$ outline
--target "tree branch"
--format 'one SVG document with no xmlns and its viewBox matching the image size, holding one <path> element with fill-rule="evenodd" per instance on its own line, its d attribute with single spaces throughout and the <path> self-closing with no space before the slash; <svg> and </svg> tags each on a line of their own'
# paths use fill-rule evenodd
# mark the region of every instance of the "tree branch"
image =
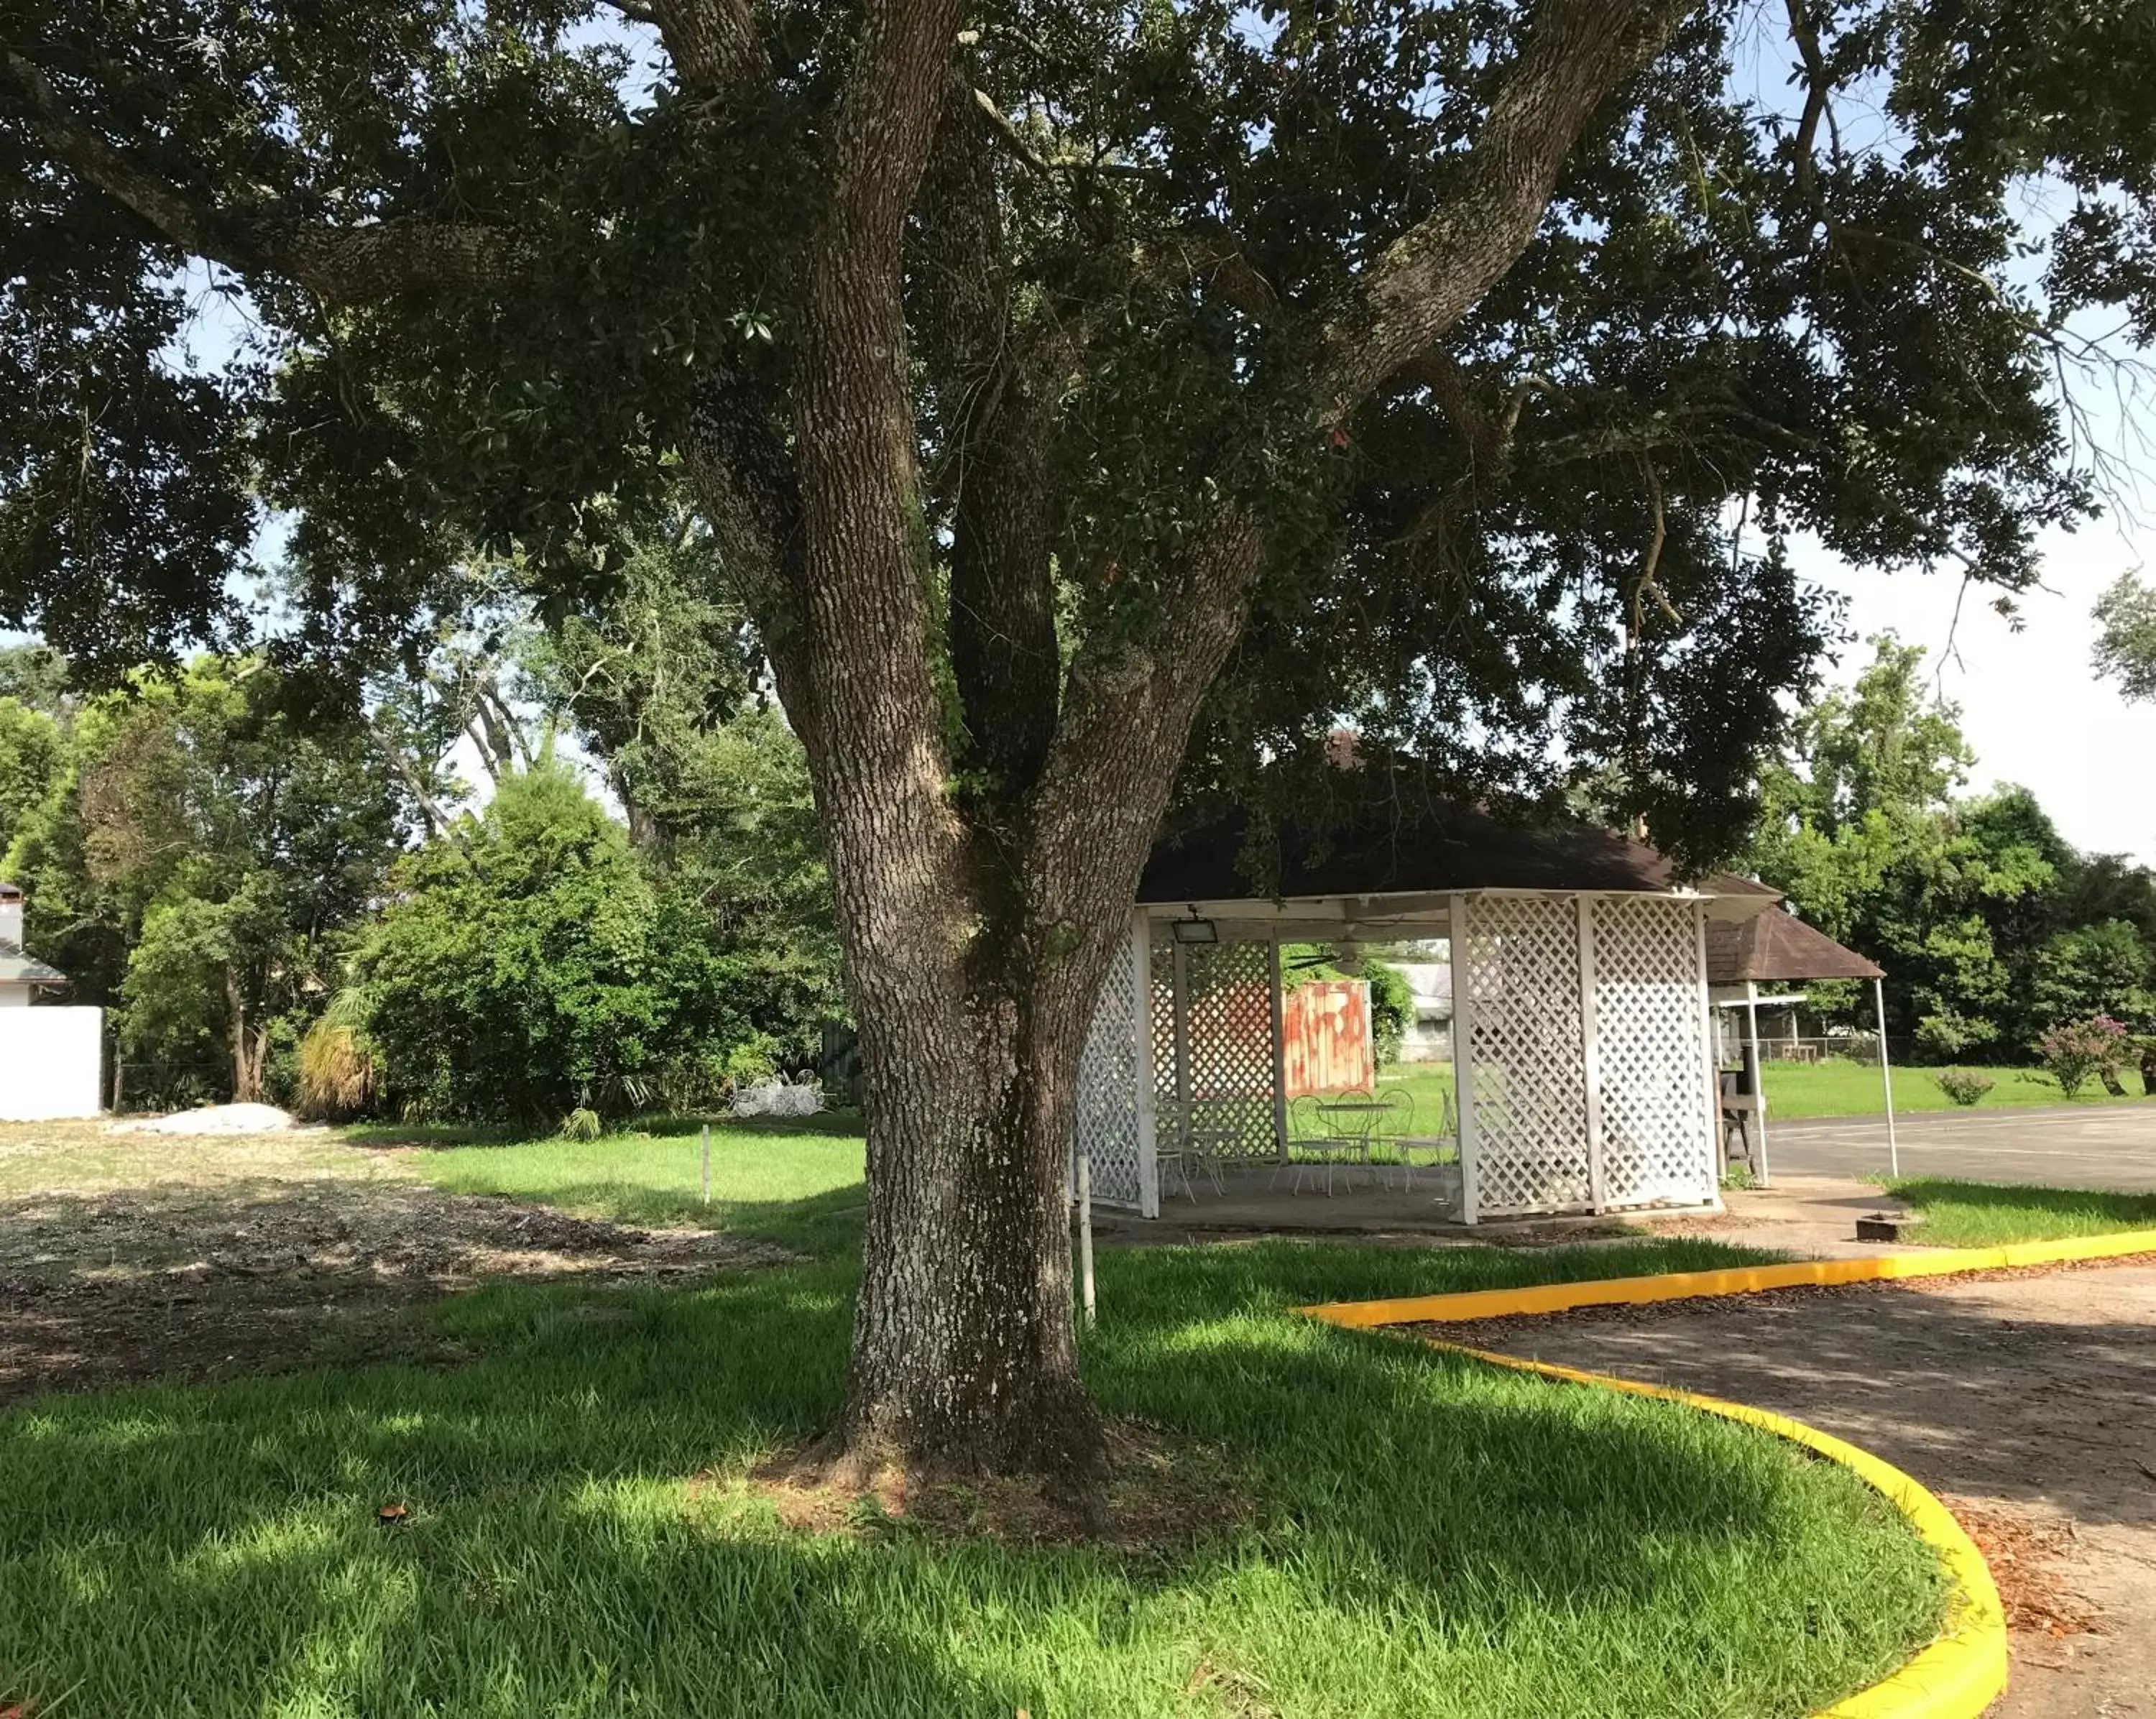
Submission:
<svg viewBox="0 0 2156 1719">
<path fill-rule="evenodd" d="M 1541 219 L 1563 164 L 1598 105 L 1613 88 L 1647 64 L 1671 36 L 1695 0 L 1539 0 L 1524 51 L 1499 89 L 1455 190 L 1443 207 L 1393 243 L 1368 272 L 1358 293 L 1331 319 L 1312 381 L 1320 422 L 1337 425 L 1387 376 L 1436 343 L 1512 266 Z"/>
<path fill-rule="evenodd" d="M 760 78 L 767 68 L 767 55 L 750 0 L 608 0 L 629 16 L 645 18 L 657 27 L 684 88 L 704 95 L 724 95 Z"/>
<path fill-rule="evenodd" d="M 1836 225 L 1818 187 L 1815 157 L 1817 131 L 1824 117 L 1833 136 L 1836 153 L 1840 152 L 1839 137 L 1830 105 L 1832 79 L 1822 49 L 1816 25 L 1810 16 L 1805 0 L 1784 0 L 1791 37 L 1798 49 L 1805 72 L 1806 99 L 1794 141 L 1794 169 L 1799 190 L 1831 234 Z"/>
<path fill-rule="evenodd" d="M 911 271 L 921 283 L 921 356 L 934 389 L 942 444 L 934 479 L 948 509 L 952 534 L 947 633 L 952 670 L 966 726 L 961 767 L 981 771 L 994 791 L 1011 797 L 1032 787 L 1055 729 L 1060 675 L 1047 532 L 1046 475 L 1054 389 L 1042 385 L 1040 332 L 1014 326 L 1009 250 L 998 173 L 983 131 L 997 121 L 963 77 L 954 76 L 919 199 L 921 246 Z"/>
<path fill-rule="evenodd" d="M 735 374 L 721 372 L 701 386 L 683 445 L 684 464 L 701 516 L 714 534 L 728 580 L 740 594 L 757 628 L 789 720 L 813 756 L 818 736 L 814 691 L 804 657 L 806 613 L 799 483 L 793 460 L 747 382 Z"/>
<path fill-rule="evenodd" d="M 360 303 L 420 290 L 488 288 L 516 280 L 533 264 L 536 249 L 514 231 L 475 223 L 396 220 L 353 228 L 292 220 L 233 218 L 140 165 L 96 133 L 65 103 L 38 66 L 10 49 L 0 57 L 0 86 L 19 98 L 34 130 L 55 158 L 80 178 L 116 199 L 178 248 L 244 275 L 265 270 L 285 275 L 328 303 Z"/>
</svg>

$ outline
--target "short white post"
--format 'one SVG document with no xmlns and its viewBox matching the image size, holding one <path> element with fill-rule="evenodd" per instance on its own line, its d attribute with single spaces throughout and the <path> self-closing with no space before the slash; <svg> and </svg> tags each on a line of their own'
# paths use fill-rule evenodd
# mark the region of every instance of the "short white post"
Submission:
<svg viewBox="0 0 2156 1719">
<path fill-rule="evenodd" d="M 1078 1188 L 1080 1217 L 1080 1255 L 1082 1321 L 1088 1329 L 1095 1326 L 1096 1311 L 1090 1158 L 1090 1151 L 1081 1151 L 1078 1163 Z"/>
<path fill-rule="evenodd" d="M 1758 1122 L 1759 1183 L 1763 1188 L 1771 1184 L 1768 1145 L 1767 1100 L 1764 1091 L 1763 1059 L 1760 1054 L 1756 1000 L 1757 982 L 1748 980 L 1746 1008 L 1747 1024 L 1746 1060 L 1749 1072 L 1753 1112 Z"/>
<path fill-rule="evenodd" d="M 1875 978 L 1875 1009 L 1877 1025 L 1877 1046 L 1890 1154 L 1890 1173 L 1898 1177 L 1898 1148 L 1892 1096 L 1883 997 L 1883 978 Z"/>
<path fill-rule="evenodd" d="M 709 1204 L 711 1188 L 711 1160 L 710 1156 L 711 1129 L 707 1121 L 703 1124 L 701 1131 L 701 1190 L 703 1204 Z"/>
</svg>

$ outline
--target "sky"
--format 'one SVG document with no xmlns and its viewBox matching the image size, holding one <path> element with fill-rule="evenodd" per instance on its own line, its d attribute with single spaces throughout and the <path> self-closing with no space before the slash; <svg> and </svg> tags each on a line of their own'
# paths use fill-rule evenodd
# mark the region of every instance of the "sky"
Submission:
<svg viewBox="0 0 2156 1719">
<path fill-rule="evenodd" d="M 2156 793 L 2149 793 L 2150 772 L 2156 768 L 2156 706 L 2128 705 L 2112 683 L 2097 680 L 2089 662 L 2097 629 L 2090 613 L 2101 592 L 2123 572 L 2142 570 L 2156 550 L 2156 528 L 2107 516 L 2071 536 L 2054 534 L 2045 538 L 2043 587 L 2018 598 L 2025 627 L 2017 634 L 1989 608 L 1989 594 L 1973 588 L 1955 623 L 1956 574 L 1887 574 L 1853 569 L 1815 549 L 1796 557 L 1799 574 L 1849 598 L 1848 623 L 1859 642 L 1843 647 L 1827 678 L 1846 685 L 1871 658 L 1862 640 L 1884 629 L 1929 649 L 1940 694 L 1961 707 L 1961 726 L 1976 758 L 1971 789 L 2010 783 L 2031 788 L 2070 844 L 2085 851 L 2122 854 L 2156 865 Z"/>
</svg>

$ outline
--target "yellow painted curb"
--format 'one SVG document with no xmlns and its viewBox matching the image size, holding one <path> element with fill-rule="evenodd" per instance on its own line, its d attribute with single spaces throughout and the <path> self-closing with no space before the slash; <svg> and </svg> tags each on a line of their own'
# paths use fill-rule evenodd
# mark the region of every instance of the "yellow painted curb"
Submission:
<svg viewBox="0 0 2156 1719">
<path fill-rule="evenodd" d="M 1820 1712 L 1815 1719 L 1975 1719 L 2005 1689 L 2008 1674 L 2007 1636 L 2003 1608 L 1994 1581 L 1979 1549 L 1943 1504 L 1914 1479 L 1867 1451 L 1792 1419 L 1759 1409 L 1686 1392 L 1432 1340 L 1431 1347 L 1515 1371 L 1677 1403 L 1768 1431 L 1848 1468 L 1888 1499 L 1938 1556 L 1953 1587 L 1942 1634 L 1897 1671 Z"/>
<path fill-rule="evenodd" d="M 1929 1249 L 1921 1252 L 1779 1264 L 1377 1301 L 1327 1304 L 1306 1307 L 1302 1311 L 1339 1326 L 1358 1328 L 1404 1323 L 1459 1321 L 1558 1312 L 1586 1306 L 1644 1304 L 1807 1286 L 1830 1286 L 2111 1258 L 2156 1251 L 2156 1230 L 2140 1231 L 1979 1249 Z"/>
</svg>

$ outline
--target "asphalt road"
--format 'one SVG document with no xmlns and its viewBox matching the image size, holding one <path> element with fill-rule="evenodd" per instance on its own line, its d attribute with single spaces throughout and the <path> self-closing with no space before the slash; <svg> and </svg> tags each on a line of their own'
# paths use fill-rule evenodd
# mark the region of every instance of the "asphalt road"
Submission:
<svg viewBox="0 0 2156 1719">
<path fill-rule="evenodd" d="M 1902 1173 L 2113 1189 L 2156 1190 L 2156 1098 L 2146 1105 L 1923 1113 L 1897 1119 L 1900 1167 Z M 1767 1137 L 1770 1173 L 1858 1176 L 1886 1172 L 1889 1166 L 1887 1127 L 1882 1118 L 1774 1120 L 1770 1116 Z"/>
</svg>

